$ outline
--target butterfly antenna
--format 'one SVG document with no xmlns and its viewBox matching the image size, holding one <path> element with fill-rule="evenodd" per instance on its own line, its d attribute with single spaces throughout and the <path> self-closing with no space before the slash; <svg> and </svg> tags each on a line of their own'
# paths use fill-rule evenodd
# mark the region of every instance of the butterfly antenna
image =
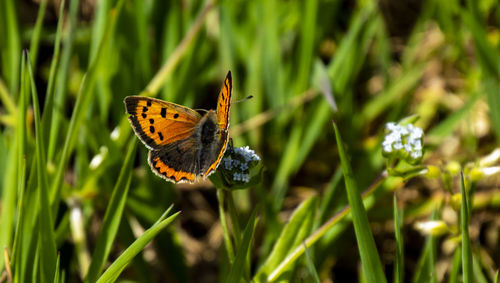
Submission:
<svg viewBox="0 0 500 283">
<path fill-rule="evenodd" d="M 246 101 L 254 97 L 252 96 L 254 95 L 250 95 L 242 99 L 232 102 L 234 104 Z"/>
</svg>

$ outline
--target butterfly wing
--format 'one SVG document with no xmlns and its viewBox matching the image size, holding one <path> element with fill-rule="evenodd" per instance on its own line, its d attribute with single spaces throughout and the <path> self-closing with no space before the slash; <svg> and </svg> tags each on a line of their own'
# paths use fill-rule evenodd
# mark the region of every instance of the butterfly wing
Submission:
<svg viewBox="0 0 500 283">
<path fill-rule="evenodd" d="M 149 152 L 148 162 L 154 173 L 163 178 L 174 183 L 185 182 L 193 183 L 196 179 L 196 177 L 200 172 L 200 162 L 198 150 L 198 141 L 192 135 L 190 137 L 170 143 L 160 150 L 153 150 Z"/>
<path fill-rule="evenodd" d="M 229 126 L 229 115 L 230 105 L 232 93 L 232 79 L 231 70 L 227 74 L 225 79 L 218 97 L 217 107 L 216 111 L 217 115 L 217 121 L 220 129 L 226 131 Z"/>
<path fill-rule="evenodd" d="M 217 122 L 219 130 L 217 140 L 219 151 L 216 159 L 203 174 L 204 176 L 208 176 L 215 171 L 221 160 L 224 155 L 227 145 L 228 140 L 229 114 L 232 92 L 232 79 L 231 70 L 227 74 L 218 97 L 217 108 L 216 110 Z"/>
<path fill-rule="evenodd" d="M 192 135 L 196 128 L 197 123 L 201 120 L 201 115 L 197 112 L 189 108 L 169 102 L 164 101 L 157 99 L 139 96 L 127 96 L 124 101 L 127 113 L 130 114 L 129 120 L 136 134 L 139 138 L 149 149 L 154 150 L 162 149 L 166 145 L 184 139 Z"/>
</svg>

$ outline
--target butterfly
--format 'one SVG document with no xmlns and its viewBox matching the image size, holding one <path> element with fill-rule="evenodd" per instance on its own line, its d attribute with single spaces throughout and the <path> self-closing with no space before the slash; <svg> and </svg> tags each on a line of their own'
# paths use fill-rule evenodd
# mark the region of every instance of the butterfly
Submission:
<svg viewBox="0 0 500 283">
<path fill-rule="evenodd" d="M 129 96 L 124 99 L 126 111 L 130 115 L 128 118 L 137 136 L 149 150 L 148 162 L 153 172 L 164 179 L 177 183 L 181 182 L 194 183 L 201 177 L 205 178 L 216 170 L 225 152 L 228 141 L 229 114 L 232 91 L 232 78 L 230 70 L 227 74 L 218 97 L 216 110 L 208 110 L 202 115 L 193 109 L 173 103 L 153 98 L 138 96 Z"/>
</svg>

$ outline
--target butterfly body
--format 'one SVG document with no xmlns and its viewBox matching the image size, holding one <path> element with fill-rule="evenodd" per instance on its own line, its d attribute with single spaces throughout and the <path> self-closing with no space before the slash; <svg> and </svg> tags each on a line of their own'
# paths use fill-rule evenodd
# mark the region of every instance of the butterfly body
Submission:
<svg viewBox="0 0 500 283">
<path fill-rule="evenodd" d="M 229 72 L 226 78 L 218 99 L 217 110 L 209 110 L 203 115 L 189 108 L 173 103 L 151 98 L 136 96 L 125 97 L 126 110 L 129 115 L 129 120 L 137 136 L 150 150 L 148 158 L 148 162 L 154 173 L 167 180 L 175 182 L 194 182 L 200 177 L 206 177 L 215 171 L 224 154 L 228 142 L 229 113 L 232 85 L 231 73 Z"/>
</svg>

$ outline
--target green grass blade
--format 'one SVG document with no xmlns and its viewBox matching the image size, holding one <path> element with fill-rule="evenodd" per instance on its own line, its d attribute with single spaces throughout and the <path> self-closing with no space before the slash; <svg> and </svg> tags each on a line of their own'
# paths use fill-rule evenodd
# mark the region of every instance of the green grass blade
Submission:
<svg viewBox="0 0 500 283">
<path fill-rule="evenodd" d="M 486 92 L 488 100 L 487 100 L 490 111 L 490 117 L 493 128 L 498 140 L 500 137 L 500 99 L 498 94 L 500 93 L 500 82 L 498 77 L 494 77 L 486 74 L 484 79 L 482 79 L 483 83 L 483 88 L 484 92 Z"/>
<path fill-rule="evenodd" d="M 46 9 L 48 0 L 42 0 L 40 4 L 36 21 L 32 36 L 31 37 L 30 45 L 31 63 L 34 69 L 36 69 L 36 65 L 39 46 L 41 31 L 42 31 L 43 21 L 45 14 Z"/>
<path fill-rule="evenodd" d="M 25 84 L 21 84 L 20 90 L 21 88 L 18 104 L 15 143 L 9 159 L 11 163 L 6 172 L 7 174 L 4 181 L 4 187 L 2 193 L 2 206 L 0 222 L 2 229 L 0 229 L 0 245 L 3 247 L 11 247 L 11 237 L 14 226 L 14 222 L 13 221 L 15 213 L 16 196 L 18 188 L 22 183 L 24 186 L 25 170 L 23 167 L 26 151 L 26 112 L 27 106 Z M 25 60 L 24 53 L 21 59 L 23 64 L 21 70 L 22 83 L 26 77 L 24 65 Z M 0 259 L 0 270 L 2 270 L 4 266 L 4 259 L 3 255 Z"/>
<path fill-rule="evenodd" d="M 420 283 L 437 282 L 436 277 L 436 250 L 437 252 L 436 243 L 436 237 L 432 235 L 428 235 L 427 239 L 415 271 L 412 283 Z M 430 220 L 437 220 L 437 212 L 434 210 L 431 216 Z"/>
<path fill-rule="evenodd" d="M 459 276 L 459 272 L 461 269 L 461 251 L 460 249 L 456 249 L 453 256 L 453 259 L 451 267 L 449 274 L 449 278 L 448 282 L 451 283 L 459 282 L 458 281 Z"/>
<path fill-rule="evenodd" d="M 469 216 L 468 199 L 465 187 L 464 181 L 463 172 L 461 172 L 461 197 L 462 195 L 461 204 L 461 222 L 462 244 L 462 267 L 463 283 L 471 283 L 475 281 L 473 281 L 472 258 L 472 254 L 471 250 L 468 225 L 469 225 Z"/>
<path fill-rule="evenodd" d="M 245 268 L 247 256 L 250 250 L 251 243 L 258 220 L 256 219 L 256 215 L 257 211 L 255 208 L 254 210 L 248 221 L 248 222 L 243 234 L 243 238 L 240 245 L 237 248 L 236 256 L 233 265 L 231 266 L 231 270 L 225 282 L 239 282 L 241 278 L 245 278 Z"/>
<path fill-rule="evenodd" d="M 152 227 L 147 230 L 115 260 L 97 281 L 98 283 L 109 282 L 114 282 L 118 277 L 123 270 L 139 252 L 141 252 L 146 245 L 161 231 L 172 222 L 178 216 L 180 212 L 178 212 L 163 220 L 165 214 L 158 220 L 159 222 L 155 223 Z M 167 213 L 170 209 L 165 212 Z"/>
<path fill-rule="evenodd" d="M 298 152 L 300 147 L 302 135 L 303 131 L 301 127 L 293 127 L 292 131 L 289 134 L 288 141 L 281 158 L 280 164 L 272 185 L 271 192 L 274 197 L 272 202 L 274 211 L 276 212 L 280 210 L 284 198 L 288 187 L 289 176 L 295 166 L 293 161 L 296 160 Z"/>
<path fill-rule="evenodd" d="M 289 221 L 283 229 L 269 256 L 254 277 L 254 281 L 261 282 L 273 281 L 281 276 L 286 271 L 291 271 L 294 267 L 294 261 L 288 262 L 286 266 L 279 266 L 286 258 L 289 252 L 302 243 L 303 240 L 310 234 L 316 213 L 318 198 L 316 197 L 311 197 L 303 202 L 300 206 L 296 208 Z"/>
<path fill-rule="evenodd" d="M 477 257 L 473 257 L 473 274 L 474 278 L 473 278 L 475 283 L 487 283 L 489 282 L 487 278 L 485 276 L 481 268 L 481 264 L 480 263 L 477 259 Z"/>
<path fill-rule="evenodd" d="M 476 103 L 482 95 L 478 93 L 471 97 L 469 101 L 462 107 L 456 111 L 447 116 L 443 121 L 438 124 L 428 132 L 426 136 L 426 140 L 430 140 L 434 142 L 438 142 L 451 134 L 458 127 L 460 122 L 463 121 L 473 108 Z"/>
<path fill-rule="evenodd" d="M 93 253 L 90 266 L 84 282 L 95 282 L 105 263 L 115 239 L 121 219 L 123 211 L 128 194 L 132 173 L 131 172 L 133 161 L 136 150 L 137 141 L 136 139 L 132 139 L 129 145 L 125 159 L 117 182 L 115 186 L 104 217 L 101 230 L 98 237 L 96 246 Z"/>
<path fill-rule="evenodd" d="M 363 268 L 363 272 L 367 282 L 386 282 L 386 280 L 372 234 L 365 209 L 359 192 L 356 183 L 348 158 L 344 150 L 344 146 L 338 129 L 335 123 L 333 122 L 341 164 L 344 175 L 344 179 L 349 203 L 352 211 L 353 223 Z"/>
<path fill-rule="evenodd" d="M 310 120 L 307 120 L 303 127 L 304 127 L 303 139 L 302 140 L 295 160 L 292 164 L 296 165 L 291 172 L 297 172 L 303 164 L 307 156 L 314 147 L 315 143 L 323 132 L 327 123 L 331 118 L 332 109 L 329 104 L 325 101 L 321 100 L 319 104 L 312 112 Z"/>
<path fill-rule="evenodd" d="M 54 283 L 59 283 L 60 281 L 60 254 L 57 255 L 56 267 L 54 277 Z"/>
<path fill-rule="evenodd" d="M 16 196 L 18 189 L 24 190 L 25 168 L 25 160 L 23 156 L 18 156 L 19 146 L 15 145 L 6 157 L 7 160 L 11 166 L 7 167 L 5 173 L 3 181 L 3 189 L 1 192 L 1 201 L 0 222 L 0 247 L 11 247 L 11 237 L 14 226 L 14 218 L 16 207 Z M 3 270 L 4 264 L 4 257 L 0 256 L 0 270 Z M 19 139 L 20 129 L 17 130 L 16 140 Z M 19 168 L 15 167 L 19 163 Z M 17 176 L 15 172 L 19 172 Z M 13 258 L 15 254 L 13 251 Z"/>
<path fill-rule="evenodd" d="M 360 115 L 361 123 L 365 123 L 371 121 L 396 102 L 404 98 L 404 96 L 410 94 L 412 89 L 417 85 L 425 69 L 423 65 L 416 65 L 402 74 L 398 79 L 385 90 L 374 98 L 365 104 Z"/>
<path fill-rule="evenodd" d="M 403 250 L 404 244 L 401 231 L 402 219 L 403 219 L 402 214 L 399 210 L 397 206 L 397 201 L 396 196 L 394 193 L 393 204 L 393 210 L 395 229 L 396 254 L 395 259 L 395 268 L 394 272 L 395 272 L 394 282 L 399 283 L 404 283 L 404 252 Z"/>
<path fill-rule="evenodd" d="M 39 241 L 42 282 L 50 282 L 54 280 L 53 278 L 57 259 L 57 253 L 53 228 L 53 223 L 50 206 L 49 197 L 44 142 L 42 136 L 42 132 L 40 118 L 40 110 L 38 100 L 38 96 L 32 70 L 31 63 L 29 56 L 27 61 L 30 78 L 34 113 L 36 141 L 36 148 L 37 170 L 38 184 L 41 203 L 40 202 L 39 225 Z"/>
<path fill-rule="evenodd" d="M 309 271 L 309 272 L 313 277 L 315 283 L 319 283 L 321 282 L 319 278 L 319 276 L 313 262 L 312 255 L 311 255 L 309 250 L 304 242 L 303 241 L 303 245 L 305 250 L 305 257 L 306 265 Z"/>
<path fill-rule="evenodd" d="M 107 29 L 101 41 L 100 46 L 94 61 L 91 63 L 86 75 L 82 81 L 75 105 L 62 151 L 60 160 L 57 167 L 51 190 L 51 202 L 53 206 L 53 211 L 56 211 L 57 206 L 65 170 L 68 164 L 71 151 L 73 150 L 75 140 L 76 140 L 79 128 L 83 122 L 85 113 L 87 113 L 88 108 L 95 92 L 93 90 L 97 76 L 98 65 L 106 60 L 101 60 L 104 52 L 105 47 L 107 47 L 116 25 L 116 20 L 120 13 L 123 2 L 122 0 L 117 3 L 115 11 L 112 14 L 107 25 Z M 49 154 L 50 152 L 50 145 L 49 147 Z"/>
<path fill-rule="evenodd" d="M 47 158 L 50 162 L 54 161 L 55 157 L 56 148 L 59 143 L 59 134 L 64 111 L 65 111 L 65 105 L 67 93 L 67 88 L 69 71 L 76 28 L 79 0 L 70 0 L 69 7 L 69 17 L 68 21 L 69 25 L 66 36 L 64 38 L 60 63 L 57 74 L 54 98 L 54 102 L 56 106 L 51 109 L 47 109 L 48 111 L 53 110 L 51 121 Z"/>
<path fill-rule="evenodd" d="M 499 58 L 498 54 L 494 47 L 489 43 L 487 32 L 484 27 L 470 10 L 464 8 L 460 13 L 461 18 L 465 26 L 469 29 L 474 40 L 474 44 L 478 60 L 482 68 L 489 74 L 493 76 L 498 79 L 500 76 L 500 71 L 499 67 L 497 63 Z"/>
<path fill-rule="evenodd" d="M 317 219 L 316 220 L 315 228 L 319 227 L 321 223 L 327 222 L 327 217 L 330 217 L 332 213 L 331 209 L 332 201 L 334 200 L 334 196 L 338 190 L 340 182 L 342 178 L 342 170 L 339 168 L 337 168 L 334 174 L 331 178 L 327 186 L 324 191 L 324 193 L 320 200 L 320 205 Z"/>
<path fill-rule="evenodd" d="M 6 109 L 9 114 L 14 115 L 15 115 L 16 111 L 16 107 L 12 95 L 7 88 L 7 87 L 1 77 L 0 80 L 0 101 Z"/>
<path fill-rule="evenodd" d="M 499 281 L 499 272 L 497 269 L 494 279 L 494 283 L 498 283 Z"/>
<path fill-rule="evenodd" d="M 7 43 L 6 57 L 2 56 L 2 72 L 8 85 L 11 94 L 16 94 L 18 91 L 19 81 L 19 71 L 21 56 L 21 42 L 17 14 L 14 3 L 18 1 L 10 0 L 5 0 L 0 3 L 0 15 L 5 21 L 6 25 L 0 35 L 0 40 Z"/>
<path fill-rule="evenodd" d="M 44 137 L 46 144 L 49 144 L 50 127 L 52 119 L 54 100 L 54 91 L 55 81 L 60 59 L 60 45 L 62 33 L 62 26 L 64 17 L 62 15 L 64 14 L 65 0 L 62 0 L 60 4 L 59 14 L 60 16 L 58 21 L 55 40 L 54 45 L 54 52 L 51 63 L 47 85 L 45 101 L 44 107 L 44 111 L 42 115 L 42 128 L 44 131 Z"/>
<path fill-rule="evenodd" d="M 316 30 L 317 26 L 316 22 L 318 7 L 318 0 L 304 1 L 299 5 L 303 5 L 304 15 L 303 24 L 301 25 L 300 38 L 300 45 L 298 71 L 295 90 L 296 93 L 304 92 L 307 88 L 309 83 L 314 53 L 314 49 Z"/>
<path fill-rule="evenodd" d="M 19 184 L 19 189 L 24 191 L 20 194 L 19 207 L 20 212 L 18 224 L 19 228 L 16 232 L 16 241 L 15 258 L 14 260 L 16 264 L 15 269 L 17 282 L 25 282 L 31 276 L 33 271 L 38 267 L 37 253 L 38 238 L 32 237 L 33 231 L 38 231 L 39 229 L 37 225 L 38 221 L 39 205 L 39 194 L 36 188 L 36 169 L 37 161 L 34 157 L 31 162 L 30 170 L 23 170 L 26 174 L 30 173 L 26 183 L 25 179 L 22 184 Z"/>
</svg>

